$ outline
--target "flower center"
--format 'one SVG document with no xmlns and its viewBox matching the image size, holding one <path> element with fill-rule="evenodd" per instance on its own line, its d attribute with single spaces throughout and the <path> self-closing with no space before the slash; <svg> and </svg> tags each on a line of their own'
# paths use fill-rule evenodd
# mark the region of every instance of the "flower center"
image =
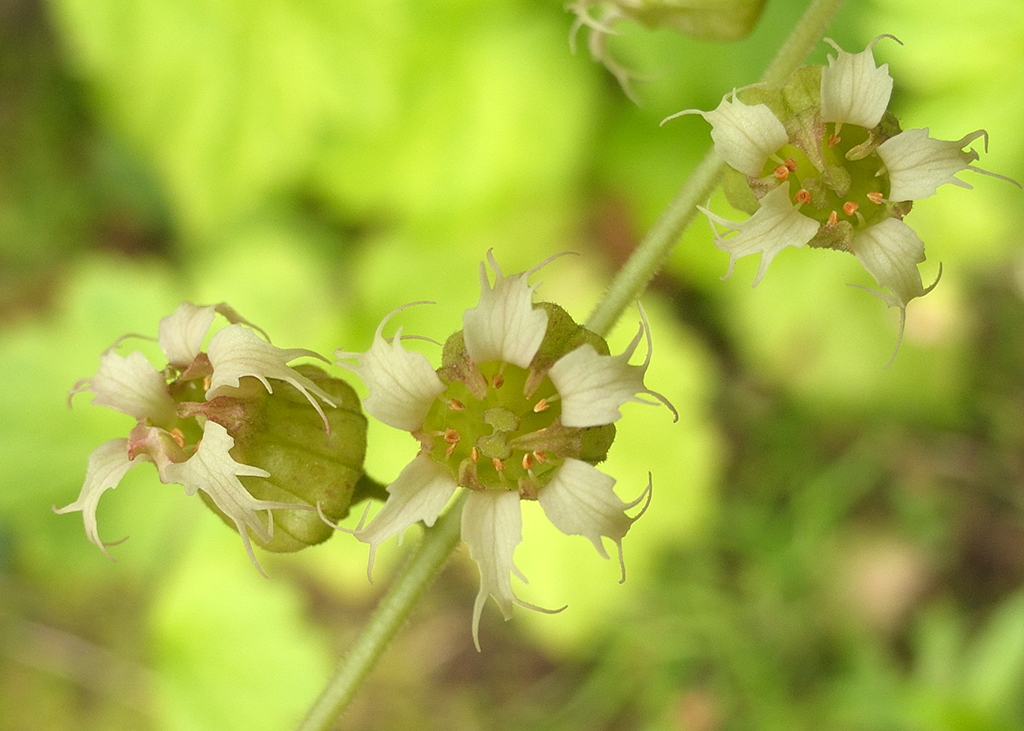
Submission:
<svg viewBox="0 0 1024 731">
<path fill-rule="evenodd" d="M 858 230 L 878 222 L 889 215 L 884 204 L 890 189 L 889 177 L 866 128 L 848 124 L 843 125 L 828 123 L 820 151 L 825 169 L 820 170 L 800 147 L 792 144 L 785 145 L 765 164 L 764 174 L 788 185 L 791 199 L 802 214 L 826 226 L 833 226 L 842 221 L 847 221 Z"/>
<path fill-rule="evenodd" d="M 564 460 L 563 441 L 577 442 L 579 430 L 562 427 L 559 421 L 561 410 L 556 389 L 547 376 L 527 395 L 530 371 L 510 364 L 492 362 L 477 366 L 486 384 L 483 397 L 479 397 L 461 380 L 453 380 L 446 391 L 433 405 L 418 436 L 434 460 L 447 465 L 459 485 L 476 489 L 518 490 L 523 497 L 536 497 L 536 491 L 547 483 Z"/>
</svg>

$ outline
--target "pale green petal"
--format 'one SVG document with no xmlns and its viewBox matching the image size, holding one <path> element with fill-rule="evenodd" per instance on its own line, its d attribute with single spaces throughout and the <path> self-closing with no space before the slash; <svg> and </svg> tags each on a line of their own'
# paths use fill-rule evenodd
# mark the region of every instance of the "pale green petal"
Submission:
<svg viewBox="0 0 1024 731">
<path fill-rule="evenodd" d="M 120 438 L 103 443 L 90 454 L 84 484 L 76 501 L 60 509 L 54 509 L 55 513 L 62 514 L 75 511 L 82 511 L 86 535 L 103 553 L 112 558 L 98 535 L 96 512 L 99 499 L 106 490 L 116 488 L 128 470 L 146 457 L 140 456 L 130 461 L 128 457 L 128 439 Z"/>
<path fill-rule="evenodd" d="M 250 494 L 238 478 L 242 476 L 270 477 L 270 473 L 257 467 L 236 462 L 229 454 L 235 442 L 223 426 L 212 421 L 207 421 L 204 426 L 204 434 L 195 454 L 185 462 L 168 465 L 165 469 L 166 479 L 182 485 L 189 496 L 200 490 L 206 493 L 223 513 L 234 522 L 252 562 L 262 571 L 253 551 L 247 529 L 264 541 L 269 541 L 273 535 L 273 509 L 304 509 L 308 507 L 291 503 L 260 500 Z M 267 524 L 260 520 L 258 511 L 268 510 Z"/>
<path fill-rule="evenodd" d="M 488 252 L 488 259 L 495 275 L 494 286 L 490 285 L 485 264 L 480 263 L 481 296 L 477 306 L 465 312 L 463 318 L 465 346 L 471 360 L 478 364 L 493 361 L 499 361 L 525 368 L 529 366 L 546 333 L 548 318 L 545 310 L 533 306 L 532 294 L 537 285 L 530 286 L 527 281 L 530 272 L 524 272 L 505 277 L 492 254 Z"/>
<path fill-rule="evenodd" d="M 789 199 L 789 188 L 785 185 L 779 185 L 760 200 L 760 208 L 747 220 L 740 222 L 729 221 L 701 208 L 711 221 L 729 228 L 725 235 L 716 231 L 715 246 L 730 254 L 729 268 L 724 278 L 731 276 L 736 260 L 744 256 L 757 253 L 761 254 L 759 269 L 753 283 L 754 287 L 760 282 L 773 258 L 783 249 L 790 246 L 799 248 L 805 246 L 815 235 L 819 228 L 818 222 L 801 214 Z"/>
<path fill-rule="evenodd" d="M 930 138 L 928 128 L 907 130 L 889 139 L 877 148 L 877 153 L 884 163 L 890 179 L 890 190 L 888 198 L 893 201 L 907 201 L 920 200 L 935 194 L 940 185 L 947 183 L 970 189 L 971 185 L 955 177 L 957 173 L 970 168 L 970 164 L 979 158 L 975 151 L 963 152 L 964 146 L 984 133 L 979 131 L 958 141 L 946 141 Z"/>
<path fill-rule="evenodd" d="M 337 358 L 357 360 L 355 365 L 341 361 L 336 363 L 354 373 L 367 385 L 370 395 L 362 402 L 366 411 L 381 422 L 406 431 L 414 431 L 420 428 L 435 399 L 445 391 L 445 386 L 423 354 L 406 350 L 401 344 L 401 328 L 389 342 L 382 337 L 382 331 L 390 315 L 380 323 L 369 351 L 358 353 L 350 353 L 339 350 L 334 353 Z"/>
<path fill-rule="evenodd" d="M 891 294 L 878 293 L 889 305 L 904 309 L 909 301 L 926 293 L 917 265 L 925 260 L 924 244 L 910 227 L 898 219 L 888 218 L 864 230 L 852 240 L 851 249 L 865 268 L 874 278 L 879 286 L 887 288 Z"/>
<path fill-rule="evenodd" d="M 165 424 L 175 417 L 174 402 L 168 392 L 165 377 L 138 351 L 134 351 L 125 358 L 111 349 L 102 354 L 100 366 L 97 372 L 88 382 L 87 389 L 94 392 L 93 404 L 106 406 L 141 420 L 147 419 L 157 424 Z"/>
<path fill-rule="evenodd" d="M 259 380 L 269 392 L 274 392 L 269 379 L 282 380 L 292 385 L 306 397 L 327 425 L 326 417 L 315 396 L 330 406 L 336 406 L 331 396 L 310 380 L 286 364 L 299 357 L 323 358 L 314 352 L 306 349 L 281 349 L 259 338 L 252 330 L 234 323 L 219 331 L 210 342 L 208 356 L 213 367 L 213 373 L 206 398 L 210 400 L 220 395 L 229 395 L 231 389 L 239 387 L 239 380 L 244 377 L 253 377 Z"/>
<path fill-rule="evenodd" d="M 711 134 L 715 150 L 729 166 L 749 176 L 759 177 L 768 158 L 788 142 L 788 135 L 782 123 L 765 104 L 748 105 L 738 100 L 734 92 L 725 97 L 716 109 L 708 112 L 690 109 L 683 113 L 697 113 L 713 126 Z"/>
<path fill-rule="evenodd" d="M 821 117 L 823 122 L 849 123 L 870 129 L 878 125 L 891 97 L 893 80 L 888 71 L 888 65 L 876 66 L 872 51 L 876 39 L 862 52 L 854 54 L 841 50 L 831 39 L 825 39 L 837 50 L 837 57 L 828 56 L 828 65 L 822 69 L 821 82 Z"/>
<path fill-rule="evenodd" d="M 216 315 L 216 306 L 197 306 L 188 302 L 182 302 L 173 314 L 164 318 L 160 322 L 158 332 L 158 342 L 169 363 L 181 369 L 187 367 L 201 351 L 203 341 Z"/>
<path fill-rule="evenodd" d="M 479 623 L 483 607 L 489 594 L 494 598 L 506 620 L 511 617 L 512 605 L 518 601 L 514 595 L 511 585 L 511 577 L 513 573 L 525 581 L 525 579 L 515 566 L 513 559 L 514 551 L 522 539 L 522 521 L 519 494 L 515 491 L 493 490 L 471 491 L 464 505 L 461 524 L 462 538 L 469 546 L 471 556 L 477 563 L 480 573 L 480 587 L 474 606 L 472 631 L 475 644 L 479 651 Z"/>
<path fill-rule="evenodd" d="M 375 553 L 379 545 L 393 536 L 398 536 L 399 544 L 406 529 L 421 520 L 427 527 L 432 526 L 456 489 L 456 483 L 445 466 L 433 461 L 428 454 L 420 454 L 402 470 L 400 474 L 387 488 L 389 496 L 383 508 L 365 528 L 358 529 L 355 533 L 356 538 L 370 545 L 368 573 L 372 572 Z"/>
</svg>

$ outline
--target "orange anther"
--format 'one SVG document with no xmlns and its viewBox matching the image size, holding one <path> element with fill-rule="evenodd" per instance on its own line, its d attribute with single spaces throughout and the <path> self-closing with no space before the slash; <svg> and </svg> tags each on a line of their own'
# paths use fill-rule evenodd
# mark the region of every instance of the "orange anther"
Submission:
<svg viewBox="0 0 1024 731">
<path fill-rule="evenodd" d="M 543 398 L 534 405 L 533 410 L 536 414 L 546 410 L 551 407 L 549 403 L 548 403 L 546 398 Z"/>
<path fill-rule="evenodd" d="M 841 138 L 836 134 L 834 133 L 829 136 L 827 143 L 828 147 L 834 147 L 841 142 Z"/>
<path fill-rule="evenodd" d="M 445 442 L 452 445 L 457 444 L 460 440 L 460 435 L 456 430 L 451 428 L 447 428 L 444 433 L 443 437 Z"/>
<path fill-rule="evenodd" d="M 499 390 L 503 385 L 505 381 L 503 374 L 499 373 L 495 373 L 492 377 L 491 381 L 494 388 Z"/>
<path fill-rule="evenodd" d="M 505 465 L 503 461 L 497 458 L 492 458 L 492 464 L 494 467 L 494 469 L 500 473 L 505 470 Z"/>
<path fill-rule="evenodd" d="M 778 165 L 774 170 L 774 177 L 779 181 L 784 181 L 788 178 L 791 171 L 789 169 L 786 165 Z"/>
<path fill-rule="evenodd" d="M 830 212 L 827 221 L 827 226 L 835 226 L 838 222 L 838 213 L 834 210 Z"/>
<path fill-rule="evenodd" d="M 471 448 L 470 457 L 474 463 L 479 462 L 479 453 L 478 448 L 474 446 Z"/>
<path fill-rule="evenodd" d="M 538 463 L 543 463 L 547 462 L 547 458 L 546 453 L 542 450 L 535 450 L 532 454 Z"/>
<path fill-rule="evenodd" d="M 876 191 L 874 192 L 869 192 L 866 196 L 868 200 L 875 204 L 880 205 L 884 202 L 884 195 L 880 192 Z"/>
<path fill-rule="evenodd" d="M 810 192 L 805 189 L 800 189 L 794 197 L 795 201 L 800 204 L 806 204 L 811 202 L 811 196 Z"/>
<path fill-rule="evenodd" d="M 523 469 L 528 471 L 532 468 L 533 464 L 533 456 L 529 453 L 524 453 L 521 464 Z"/>
<path fill-rule="evenodd" d="M 171 429 L 169 433 L 178 446 L 184 448 L 185 444 L 185 440 L 183 434 L 180 429 L 175 427 L 176 428 Z"/>
<path fill-rule="evenodd" d="M 791 158 L 787 158 L 784 162 L 785 167 L 791 172 L 795 172 L 797 169 L 797 163 Z"/>
<path fill-rule="evenodd" d="M 465 409 L 465 405 L 461 402 L 454 398 L 450 398 L 448 404 L 448 408 L 453 411 L 462 411 Z"/>
<path fill-rule="evenodd" d="M 859 207 L 857 203 L 853 201 L 847 201 L 843 206 L 843 211 L 846 216 L 851 216 L 857 211 Z"/>
</svg>

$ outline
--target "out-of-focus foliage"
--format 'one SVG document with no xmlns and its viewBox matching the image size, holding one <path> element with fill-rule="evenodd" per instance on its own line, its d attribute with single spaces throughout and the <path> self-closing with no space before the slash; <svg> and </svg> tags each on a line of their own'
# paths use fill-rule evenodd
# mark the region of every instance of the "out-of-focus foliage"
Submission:
<svg viewBox="0 0 1024 731">
<path fill-rule="evenodd" d="M 77 496 L 90 450 L 127 429 L 127 418 L 78 398 L 68 412 L 66 390 L 96 370 L 99 353 L 125 332 L 150 334 L 179 301 L 229 302 L 285 347 L 365 349 L 380 318 L 406 301 L 435 300 L 399 315 L 405 331 L 443 341 L 478 295 L 477 263 L 490 246 L 507 272 L 525 269 L 561 250 L 579 250 L 539 272 L 540 294 L 582 317 L 708 146 L 707 127 L 697 116 L 657 125 L 680 108 L 714 108 L 725 92 L 755 80 L 804 5 L 774 0 L 748 40 L 718 45 L 628 26 L 610 42 L 614 56 L 644 77 L 635 107 L 601 67 L 567 51 L 571 15 L 547 0 L 384 0 L 0 0 L 0 729 L 280 729 L 293 725 L 357 630 L 409 544 L 382 548 L 372 586 L 365 579 L 366 547 L 345 534 L 295 556 L 260 556 L 272 579 L 256 575 L 234 535 L 200 504 L 140 467 L 100 503 L 100 531 L 119 561 L 111 563 L 85 539 L 79 518 L 49 512 Z M 433 587 L 340 726 L 370 730 L 411 728 L 942 731 L 1024 729 L 1024 275 L 1022 194 L 1000 181 L 964 173 L 976 190 L 945 189 L 911 213 L 941 284 L 910 308 L 903 351 L 889 370 L 896 314 L 847 282 L 869 284 L 853 256 L 787 249 L 754 291 L 749 286 L 756 263 L 742 261 L 731 281 L 703 221 L 692 227 L 645 299 L 656 344 L 647 381 L 680 409 L 678 425 L 664 409 L 628 406 L 606 466 L 626 499 L 654 479 L 654 502 L 625 540 L 628 583 L 581 538 L 564 537 L 529 510 L 517 562 L 532 583 L 516 589 L 526 601 L 569 608 L 555 617 L 519 609 L 508 625 L 488 606 L 478 655 L 468 632 L 476 569 L 461 552 Z M 1017 0 L 849 2 L 829 34 L 849 50 L 889 32 L 904 41 L 875 48 L 896 79 L 895 105 L 905 123 L 950 140 L 984 126 L 993 140 L 980 166 L 1023 179 L 1024 15 Z M 393 478 L 416 450 L 408 436 L 374 424 L 367 469 L 381 481 Z M 635 332 L 632 312 L 611 337 L 619 350 Z"/>
</svg>

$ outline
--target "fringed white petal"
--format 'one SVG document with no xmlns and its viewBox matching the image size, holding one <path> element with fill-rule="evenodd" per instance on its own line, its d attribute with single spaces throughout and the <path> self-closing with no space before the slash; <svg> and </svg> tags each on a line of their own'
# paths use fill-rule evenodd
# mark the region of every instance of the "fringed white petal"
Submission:
<svg viewBox="0 0 1024 731">
<path fill-rule="evenodd" d="M 628 401 L 636 401 L 635 395 L 644 391 L 644 367 L 628 365 L 629 354 L 625 353 L 614 356 L 601 355 L 588 343 L 563 356 L 553 365 L 548 374 L 557 390 L 562 404 L 561 421 L 566 427 L 588 427 L 609 424 L 621 418 L 620 407 Z"/>
<path fill-rule="evenodd" d="M 209 345 L 208 356 L 213 367 L 213 375 L 206 395 L 207 401 L 229 392 L 228 389 L 237 388 L 242 377 L 253 377 L 259 380 L 271 394 L 273 389 L 268 379 L 282 380 L 290 384 L 303 394 L 320 415 L 326 425 L 327 419 L 315 396 L 330 406 L 336 406 L 331 396 L 313 382 L 286 364 L 292 360 L 301 357 L 323 358 L 313 351 L 302 349 L 281 349 L 263 340 L 251 330 L 237 323 L 226 327 L 215 334 Z"/>
<path fill-rule="evenodd" d="M 203 341 L 216 315 L 216 306 L 198 306 L 188 302 L 182 302 L 173 314 L 162 319 L 159 325 L 158 342 L 169 363 L 180 369 L 187 367 L 201 351 Z"/>
<path fill-rule="evenodd" d="M 165 377 L 138 351 L 134 351 L 124 358 L 112 349 L 102 353 L 99 370 L 89 381 L 88 388 L 96 394 L 91 403 L 112 408 L 141 420 L 148 419 L 153 423 L 163 425 L 175 418 L 175 405 L 168 392 Z"/>
<path fill-rule="evenodd" d="M 517 491 L 484 490 L 469 493 L 463 509 L 461 527 L 462 538 L 468 544 L 471 556 L 479 567 L 481 584 L 474 606 L 472 632 L 475 645 L 479 651 L 479 623 L 483 607 L 488 596 L 493 596 L 506 620 L 511 617 L 512 605 L 518 601 L 514 595 L 511 585 L 511 573 L 526 581 L 514 564 L 513 553 L 522 539 L 522 521 L 519 495 Z"/>
<path fill-rule="evenodd" d="M 182 485 L 187 495 L 193 495 L 199 490 L 204 491 L 227 517 L 234 522 L 252 562 L 262 572 L 252 548 L 247 528 L 263 541 L 269 541 L 273 534 L 273 517 L 270 511 L 274 509 L 304 509 L 308 507 L 291 503 L 260 500 L 252 496 L 239 480 L 239 476 L 269 477 L 270 473 L 260 468 L 236 462 L 229 453 L 235 442 L 224 427 L 212 421 L 207 421 L 204 426 L 204 434 L 195 454 L 185 462 L 168 465 L 165 470 L 167 479 Z M 260 520 L 258 511 L 268 510 L 267 524 Z"/>
<path fill-rule="evenodd" d="M 894 82 L 888 71 L 888 64 L 876 66 L 873 56 L 872 48 L 877 39 L 861 53 L 851 53 L 844 51 L 829 39 L 825 39 L 837 52 L 837 57 L 828 56 L 828 65 L 822 69 L 821 82 L 821 117 L 823 122 L 846 123 L 858 125 L 869 129 L 877 126 L 889 103 Z"/>
<path fill-rule="evenodd" d="M 414 431 L 420 428 L 435 399 L 445 391 L 445 386 L 425 356 L 420 353 L 406 350 L 401 344 L 401 328 L 389 342 L 382 337 L 382 330 L 389 319 L 390 315 L 379 326 L 370 349 L 364 353 L 335 352 L 336 358 L 357 360 L 354 365 L 339 360 L 337 364 L 355 373 L 369 389 L 369 395 L 363 402 L 364 409 L 376 419 L 393 427 L 407 431 Z"/>
<path fill-rule="evenodd" d="M 569 458 L 559 469 L 550 483 L 539 491 L 538 500 L 547 517 L 559 530 L 568 535 L 581 535 L 590 540 L 603 558 L 609 557 L 602 543 L 602 536 L 610 538 L 617 546 L 624 581 L 625 571 L 622 549 L 622 541 L 635 519 L 627 515 L 625 511 L 650 495 L 646 489 L 637 501 L 627 504 L 614 493 L 615 480 L 586 462 Z"/>
<path fill-rule="evenodd" d="M 728 270 L 724 278 L 731 276 L 737 258 L 756 253 L 761 253 L 760 264 L 753 285 L 757 285 L 763 277 L 772 259 L 783 249 L 790 246 L 799 248 L 805 246 L 815 235 L 819 228 L 818 222 L 800 213 L 789 200 L 789 187 L 783 183 L 761 198 L 759 209 L 747 220 L 740 222 L 733 222 L 720 217 L 701 207 L 712 223 L 717 223 L 737 233 L 732 236 L 715 231 L 715 246 L 731 255 Z"/>
<path fill-rule="evenodd" d="M 899 219 L 889 218 L 871 226 L 855 236 L 851 244 L 851 250 L 880 286 L 888 289 L 891 295 L 879 294 L 889 305 L 903 309 L 911 299 L 926 294 L 917 265 L 925 260 L 924 244 L 912 229 Z"/>
<path fill-rule="evenodd" d="M 420 521 L 431 527 L 456 490 L 456 483 L 446 467 L 432 460 L 428 454 L 420 454 L 406 466 L 397 478 L 387 488 L 389 496 L 383 508 L 367 526 L 356 531 L 354 536 L 370 545 L 368 575 L 372 572 L 375 553 L 379 545 L 396 534 L 400 543 L 406 528 Z"/>
<path fill-rule="evenodd" d="M 957 173 L 969 168 L 971 163 L 979 158 L 974 150 L 963 152 L 964 146 L 985 133 L 980 131 L 956 141 L 946 141 L 930 138 L 928 128 L 907 130 L 885 141 L 876 149 L 889 174 L 890 184 L 889 199 L 893 201 L 910 201 L 924 199 L 934 194 L 940 185 L 947 183 L 970 189 L 971 185 L 955 177 Z"/>
<path fill-rule="evenodd" d="M 711 137 L 716 151 L 728 165 L 749 176 L 759 177 L 768 158 L 788 142 L 788 135 L 782 123 L 765 104 L 748 105 L 738 100 L 734 92 L 725 97 L 716 109 L 711 111 L 689 110 L 682 113 L 697 113 L 712 125 Z"/>
<path fill-rule="evenodd" d="M 112 558 L 98 535 L 96 512 L 99 499 L 106 490 L 116 488 L 128 470 L 140 461 L 144 460 L 145 456 L 140 456 L 130 461 L 128 457 L 128 439 L 120 438 L 103 443 L 90 454 L 84 484 L 76 501 L 60 509 L 54 509 L 55 513 L 62 514 L 75 511 L 82 511 L 86 535 L 105 555 Z"/>
<path fill-rule="evenodd" d="M 490 285 L 485 264 L 480 264 L 481 295 L 477 306 L 465 312 L 463 318 L 465 346 L 472 361 L 478 364 L 493 361 L 499 361 L 527 368 L 535 355 L 546 333 L 548 319 L 547 312 L 533 306 L 532 294 L 537 285 L 530 286 L 527 281 L 530 272 L 521 272 L 505 278 L 492 254 L 488 252 L 487 258 L 495 274 L 494 286 Z"/>
</svg>

